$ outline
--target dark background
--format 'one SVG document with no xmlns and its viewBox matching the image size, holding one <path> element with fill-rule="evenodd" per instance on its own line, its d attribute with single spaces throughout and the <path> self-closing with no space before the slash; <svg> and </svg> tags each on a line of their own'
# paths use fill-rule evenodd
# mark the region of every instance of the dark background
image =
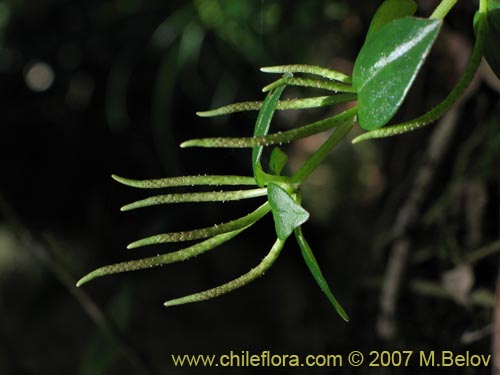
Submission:
<svg viewBox="0 0 500 375">
<path fill-rule="evenodd" d="M 255 283 L 216 300 L 165 309 L 162 302 L 224 283 L 254 267 L 274 243 L 272 220 L 265 220 L 249 232 L 212 252 L 181 264 L 98 279 L 78 290 L 73 285 L 80 277 L 99 266 L 177 249 L 178 245 L 126 250 L 125 246 L 136 239 L 158 233 L 202 227 L 238 217 L 255 207 L 255 202 L 174 205 L 120 213 L 121 205 L 145 197 L 148 193 L 120 185 L 110 178 L 110 173 L 141 179 L 204 173 L 250 175 L 250 151 L 179 149 L 179 143 L 190 138 L 223 135 L 251 135 L 255 113 L 208 119 L 197 118 L 194 112 L 237 101 L 263 99 L 260 89 L 275 77 L 258 72 L 260 66 L 295 63 L 326 65 L 349 73 L 378 2 L 359 1 L 199 0 L 187 1 L 123 0 L 4 0 L 0 5 L 0 374 L 166 374 L 203 373 L 211 369 L 173 368 L 170 354 L 225 354 L 231 350 L 291 354 L 345 354 L 352 350 L 445 350 L 490 354 L 491 324 L 498 265 L 500 153 L 498 81 L 483 67 L 467 100 L 462 103 L 452 132 L 437 144 L 444 153 L 435 160 L 429 156 L 428 143 L 438 138 L 437 125 L 408 135 L 351 146 L 346 141 L 304 186 L 304 205 L 313 216 L 304 229 L 329 284 L 352 318 L 347 324 L 338 317 L 311 277 L 294 242 L 290 240 L 274 267 Z M 450 15 L 433 52 L 397 119 L 413 118 L 441 100 L 452 89 L 468 59 L 473 41 L 471 26 L 475 3 L 462 1 Z M 381 290 L 388 262 L 395 257 L 396 235 L 407 205 L 416 211 L 403 233 L 411 248 L 397 301 L 393 334 L 386 338 L 377 331 Z M 295 169 L 324 139 L 320 135 L 289 145 L 290 169 Z M 332 110 L 279 113 L 274 126 L 280 129 L 318 119 Z M 338 369 L 316 368 L 307 373 L 371 373 L 375 374 L 438 373 L 417 368 L 354 370 L 345 365 Z M 419 1 L 419 15 L 429 15 L 437 1 Z M 488 369 L 454 368 L 453 374 L 489 373 Z M 289 89 L 288 97 L 319 95 L 313 91 Z M 473 261 L 472 254 L 488 245 L 491 254 Z M 423 188 L 421 169 L 430 170 L 430 179 Z M 253 368 L 238 368 L 230 373 L 255 373 Z M 449 270 L 455 270 L 453 282 L 444 282 Z M 423 193 L 419 202 L 412 201 L 414 192 Z"/>
</svg>

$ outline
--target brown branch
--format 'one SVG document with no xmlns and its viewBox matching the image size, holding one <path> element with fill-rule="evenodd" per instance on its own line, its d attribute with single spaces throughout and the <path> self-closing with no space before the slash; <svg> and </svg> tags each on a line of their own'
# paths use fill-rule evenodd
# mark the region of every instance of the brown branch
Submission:
<svg viewBox="0 0 500 375">
<path fill-rule="evenodd" d="M 423 202 L 432 184 L 437 169 L 450 143 L 458 122 L 459 110 L 455 106 L 451 111 L 446 114 L 436 127 L 432 135 L 423 160 L 415 178 L 410 194 L 399 211 L 393 227 L 394 242 L 391 250 L 380 297 L 380 310 L 377 321 L 377 331 L 380 337 L 388 340 L 394 338 L 396 332 L 395 323 L 397 299 L 399 295 L 401 283 L 408 260 L 411 248 L 411 240 L 408 234 L 410 229 L 417 223 Z"/>
<path fill-rule="evenodd" d="M 144 374 L 150 374 L 152 373 L 142 359 L 135 349 L 130 346 L 123 337 L 115 325 L 84 290 L 76 287 L 76 279 L 72 276 L 59 258 L 55 256 L 56 252 L 54 241 L 50 237 L 36 234 L 25 225 L 11 206 L 0 192 L 0 212 L 5 217 L 7 225 L 18 240 L 20 245 L 27 249 L 31 255 L 47 268 L 64 287 L 77 301 L 85 312 L 100 330 L 109 336 L 116 344 L 119 352 L 129 361 L 137 373 Z"/>
</svg>

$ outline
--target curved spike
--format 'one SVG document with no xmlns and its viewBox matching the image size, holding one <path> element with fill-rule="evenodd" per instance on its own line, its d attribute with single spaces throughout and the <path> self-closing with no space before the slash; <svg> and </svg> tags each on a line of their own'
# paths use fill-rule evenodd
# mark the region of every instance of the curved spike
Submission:
<svg viewBox="0 0 500 375">
<path fill-rule="evenodd" d="M 191 193 L 177 193 L 161 195 L 151 197 L 131 203 L 121 207 L 121 211 L 126 211 L 139 208 L 156 205 L 177 203 L 198 202 L 203 202 L 230 201 L 253 198 L 262 196 L 266 196 L 267 192 L 265 188 L 257 188 L 259 189 L 254 189 L 230 191 L 211 192 Z"/>
<path fill-rule="evenodd" d="M 209 175 L 187 176 L 168 178 L 141 180 L 136 180 L 122 177 L 113 174 L 111 177 L 118 182 L 131 187 L 147 189 L 190 186 L 198 186 L 202 185 L 207 186 L 238 185 L 255 185 L 255 181 L 254 177 L 225 175 Z"/>
<path fill-rule="evenodd" d="M 201 301 L 215 298 L 239 288 L 253 281 L 264 274 L 273 264 L 278 257 L 285 243 L 284 240 L 277 239 L 270 251 L 264 258 L 259 265 L 258 265 L 245 274 L 229 282 L 211 289 L 168 301 L 164 303 L 166 307 Z"/>
<path fill-rule="evenodd" d="M 295 77 L 289 78 L 285 77 L 277 80 L 266 86 L 262 90 L 263 92 L 267 92 L 272 90 L 282 85 L 297 86 L 314 88 L 323 89 L 335 92 L 356 93 L 355 89 L 349 84 L 307 78 Z"/>
<path fill-rule="evenodd" d="M 299 99 L 291 99 L 279 101 L 276 108 L 278 110 L 292 110 L 314 108 L 328 106 L 357 100 L 357 95 L 352 93 L 348 94 L 343 94 L 327 96 L 323 96 Z M 201 117 L 211 117 L 246 111 L 253 111 L 260 110 L 263 103 L 262 101 L 250 101 L 244 102 L 236 103 L 210 110 L 207 111 L 197 112 L 197 115 Z"/>
<path fill-rule="evenodd" d="M 352 79 L 349 75 L 333 70 L 317 66 L 310 65 L 296 64 L 290 64 L 292 65 L 273 66 L 267 67 L 263 67 L 259 70 L 266 73 L 303 73 L 317 75 L 327 79 L 334 80 L 345 83 L 351 83 Z"/>
<path fill-rule="evenodd" d="M 149 237 L 133 242 L 127 246 L 127 249 L 132 249 L 144 246 L 165 243 L 189 241 L 211 237 L 220 234 L 240 229 L 258 221 L 271 210 L 269 203 L 266 202 L 250 214 L 229 222 L 211 227 L 189 231 L 160 234 Z"/>
<path fill-rule="evenodd" d="M 152 257 L 135 260 L 113 264 L 96 269 L 83 277 L 77 282 L 76 286 L 78 287 L 98 277 L 119 273 L 132 271 L 160 266 L 189 259 L 196 256 L 213 249 L 218 246 L 228 241 L 236 236 L 244 230 L 250 227 L 251 225 L 247 226 L 247 227 L 219 235 L 189 247 L 173 252 Z"/>
<path fill-rule="evenodd" d="M 260 136 L 244 138 L 211 138 L 195 139 L 186 141 L 181 144 L 181 148 L 192 147 L 223 148 L 251 148 L 261 146 L 266 146 L 284 143 L 288 143 L 298 139 L 304 138 L 330 129 L 343 123 L 350 118 L 353 118 L 356 114 L 358 108 L 354 107 L 334 116 L 292 130 L 270 134 L 266 136 Z"/>
</svg>

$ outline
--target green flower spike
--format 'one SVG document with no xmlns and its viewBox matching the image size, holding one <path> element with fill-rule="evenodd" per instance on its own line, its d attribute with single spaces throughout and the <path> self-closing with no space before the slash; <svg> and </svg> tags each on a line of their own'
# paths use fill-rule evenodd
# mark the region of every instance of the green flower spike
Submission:
<svg viewBox="0 0 500 375">
<path fill-rule="evenodd" d="M 96 269 L 82 278 L 76 285 L 80 286 L 96 278 L 112 274 L 156 267 L 189 259 L 213 249 L 232 239 L 271 212 L 274 220 L 277 239 L 270 251 L 258 265 L 245 274 L 227 283 L 211 289 L 165 302 L 165 307 L 201 301 L 217 297 L 239 288 L 253 281 L 265 273 L 277 259 L 285 244 L 286 240 L 294 231 L 307 265 L 321 288 L 341 317 L 347 321 L 347 315 L 330 291 L 315 259 L 302 234 L 300 226 L 308 220 L 309 214 L 300 204 L 300 184 L 325 157 L 328 153 L 351 130 L 358 108 L 351 108 L 334 116 L 289 131 L 268 134 L 276 110 L 322 107 L 356 100 L 357 96 L 352 91 L 349 76 L 322 68 L 300 65 L 264 68 L 268 72 L 285 72 L 285 77 L 266 88 L 269 92 L 264 101 L 239 103 L 200 113 L 201 116 L 215 116 L 250 110 L 259 110 L 252 138 L 216 138 L 187 141 L 180 146 L 225 147 L 243 147 L 252 148 L 252 165 L 254 177 L 214 175 L 187 176 L 149 180 L 135 180 L 113 175 L 113 179 L 127 186 L 143 189 L 157 189 L 199 186 L 255 186 L 253 189 L 174 193 L 153 196 L 122 206 L 122 211 L 162 204 L 197 202 L 230 201 L 267 196 L 267 201 L 249 214 L 228 222 L 210 227 L 185 231 L 158 234 L 132 242 L 128 245 L 128 249 L 173 242 L 202 241 L 174 252 L 146 258 L 113 264 Z M 328 130 L 335 129 L 326 142 L 293 177 L 281 176 L 288 159 L 286 153 L 276 147 L 272 152 L 265 172 L 260 160 L 265 146 L 289 142 Z M 343 94 L 303 99 L 279 100 L 287 84 L 348 92 Z M 291 73 L 304 73 L 318 75 L 328 81 L 323 81 L 297 77 L 291 77 Z"/>
</svg>

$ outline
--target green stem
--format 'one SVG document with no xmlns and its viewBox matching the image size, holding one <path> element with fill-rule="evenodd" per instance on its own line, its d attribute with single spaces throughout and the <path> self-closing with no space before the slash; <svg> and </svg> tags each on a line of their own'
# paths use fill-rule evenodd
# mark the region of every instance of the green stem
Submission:
<svg viewBox="0 0 500 375">
<path fill-rule="evenodd" d="M 362 134 L 353 140 L 352 143 L 357 143 L 368 139 L 381 138 L 397 135 L 416 130 L 429 124 L 434 122 L 448 111 L 457 101 L 463 94 L 470 84 L 481 62 L 483 51 L 486 17 L 486 12 L 482 10 L 488 0 L 481 0 L 479 18 L 479 23 L 476 41 L 471 57 L 464 73 L 460 80 L 452 91 L 442 102 L 425 114 L 415 119 L 399 124 L 379 129 Z"/>
<path fill-rule="evenodd" d="M 486 14 L 488 10 L 488 1 L 492 1 L 490 0 L 480 0 L 479 11 L 481 13 L 482 13 Z"/>
<path fill-rule="evenodd" d="M 260 136 L 245 138 L 209 138 L 189 140 L 181 144 L 181 148 L 192 147 L 223 148 L 251 148 L 261 146 L 268 146 L 277 144 L 288 143 L 298 139 L 304 138 L 330 129 L 344 123 L 346 119 L 349 119 L 356 115 L 357 108 L 351 108 L 335 116 L 306 125 L 299 128 L 287 131 L 270 134 L 266 136 Z"/>
<path fill-rule="evenodd" d="M 441 2 L 436 8 L 429 18 L 434 19 L 443 19 L 456 4 L 458 0 L 442 0 Z"/>
<path fill-rule="evenodd" d="M 177 177 L 146 180 L 136 180 L 122 177 L 115 175 L 110 176 L 118 182 L 131 187 L 147 189 L 152 189 L 173 187 L 196 186 L 201 186 L 199 185 L 208 186 L 237 185 L 255 185 L 255 180 L 253 177 L 226 175 L 220 175 L 222 176 L 212 175 L 186 176 Z"/>
<path fill-rule="evenodd" d="M 354 125 L 356 117 L 353 115 L 349 118 L 345 119 L 343 123 L 337 128 L 323 144 L 304 164 L 295 174 L 292 178 L 292 182 L 300 184 L 311 174 L 337 144 L 347 135 Z M 357 109 L 357 107 L 352 108 L 354 114 Z"/>
<path fill-rule="evenodd" d="M 164 303 L 166 307 L 183 304 L 202 301 L 214 298 L 230 292 L 243 286 L 253 281 L 264 274 L 273 264 L 278 257 L 285 243 L 284 240 L 277 239 L 270 251 L 264 258 L 259 265 L 258 265 L 245 274 L 229 282 L 214 288 L 201 292 L 168 301 Z"/>
<path fill-rule="evenodd" d="M 155 205 L 179 203 L 196 202 L 214 202 L 219 201 L 223 202 L 254 198 L 257 197 L 264 196 L 268 193 L 265 188 L 260 188 L 258 189 L 254 189 L 231 191 L 209 192 L 195 193 L 180 193 L 160 195 L 151 197 L 128 204 L 122 207 L 120 211 L 126 211 L 138 208 Z"/>
<path fill-rule="evenodd" d="M 247 215 L 232 221 L 210 227 L 188 231 L 168 233 L 160 234 L 138 240 L 128 245 L 126 249 L 131 249 L 150 245 L 175 242 L 190 241 L 211 237 L 243 228 L 257 222 L 271 210 L 269 203 L 267 202 L 254 211 Z"/>
</svg>

